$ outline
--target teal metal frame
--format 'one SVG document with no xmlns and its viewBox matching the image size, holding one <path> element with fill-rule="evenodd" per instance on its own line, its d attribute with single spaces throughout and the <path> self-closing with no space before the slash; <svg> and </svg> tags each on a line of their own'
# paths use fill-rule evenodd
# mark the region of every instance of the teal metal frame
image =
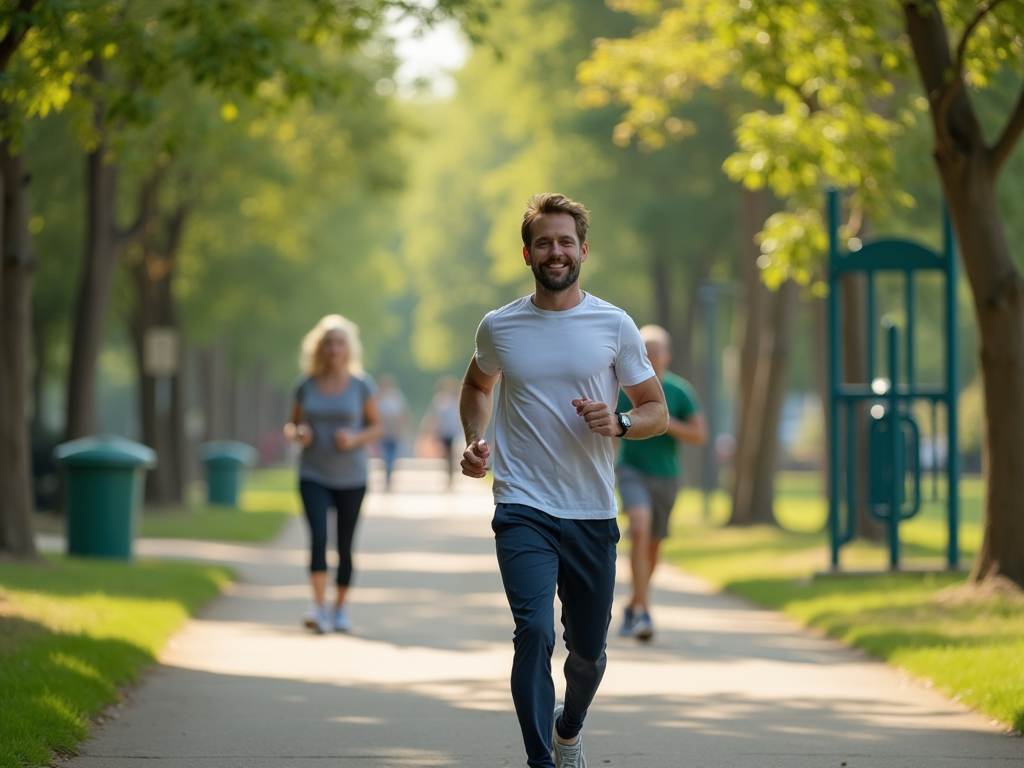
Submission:
<svg viewBox="0 0 1024 768">
<path fill-rule="evenodd" d="M 828 310 L 830 403 L 829 458 L 830 473 L 829 514 L 832 570 L 838 570 L 840 549 L 856 537 L 858 459 L 857 436 L 863 426 L 858 423 L 858 404 L 872 405 L 871 439 L 868 443 L 871 485 L 870 498 L 864 501 L 873 517 L 887 523 L 891 570 L 899 570 L 899 524 L 920 511 L 921 471 L 918 450 L 918 428 L 910 413 L 914 400 L 930 401 L 934 427 L 939 403 L 947 410 L 947 515 L 948 529 L 947 568 L 959 567 L 959 463 L 957 421 L 957 267 L 952 225 L 947 211 L 943 216 L 943 251 L 942 255 L 914 242 L 887 238 L 866 244 L 858 251 L 841 253 L 838 232 L 840 224 L 840 194 L 833 189 L 827 196 L 829 236 L 829 306 Z M 945 277 L 945 384 L 923 385 L 914 382 L 915 273 L 938 272 Z M 844 274 L 863 273 L 867 279 L 867 384 L 844 383 L 840 360 L 841 300 L 839 287 Z M 877 337 L 875 279 L 879 272 L 904 273 L 906 326 L 903 330 L 905 355 L 902 378 L 899 356 L 900 330 L 891 322 L 887 324 L 889 378 L 886 386 L 874 388 Z M 933 454 L 933 499 L 938 495 L 938 452 Z M 905 496 L 908 471 L 913 489 L 909 505 Z M 840 443 L 846 443 L 841 462 Z"/>
</svg>

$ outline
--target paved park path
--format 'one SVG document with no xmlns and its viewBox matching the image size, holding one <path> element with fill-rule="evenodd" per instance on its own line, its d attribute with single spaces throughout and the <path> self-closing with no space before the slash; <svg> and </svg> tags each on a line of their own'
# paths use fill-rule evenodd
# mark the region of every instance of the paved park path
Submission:
<svg viewBox="0 0 1024 768">
<path fill-rule="evenodd" d="M 138 542 L 139 555 L 207 559 L 229 564 L 238 571 L 238 583 L 180 631 L 118 717 L 98 729 L 79 757 L 66 761 L 73 768 L 373 768 L 395 766 L 526 766 L 508 689 L 512 623 L 498 577 L 489 523 L 491 508 L 486 488 L 461 479 L 450 494 L 437 487 L 439 478 L 409 472 L 394 494 L 370 493 L 357 541 L 357 587 L 352 594 L 353 635 L 310 636 L 300 629 L 297 618 L 307 607 L 305 533 L 298 520 L 290 522 L 277 540 L 266 547 L 149 540 Z M 586 750 L 591 768 L 622 766 L 632 768 L 1002 768 L 1024 766 L 1024 740 L 1006 735 L 980 716 L 901 676 L 897 671 L 799 629 L 779 615 L 712 592 L 700 582 L 666 566 L 657 576 L 657 637 L 649 646 L 614 637 L 610 641 L 608 671 L 586 726 Z"/>
</svg>

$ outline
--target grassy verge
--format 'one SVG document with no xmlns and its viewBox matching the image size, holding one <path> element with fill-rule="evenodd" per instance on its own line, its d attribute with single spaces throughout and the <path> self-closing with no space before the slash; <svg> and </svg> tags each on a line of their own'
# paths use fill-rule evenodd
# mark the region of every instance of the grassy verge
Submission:
<svg viewBox="0 0 1024 768">
<path fill-rule="evenodd" d="M 180 508 L 144 510 L 141 523 L 141 536 L 151 538 L 177 538 L 249 542 L 255 543 L 269 541 L 279 532 L 285 521 L 299 510 L 294 469 L 261 469 L 251 473 L 241 495 L 239 509 L 206 504 L 201 497 L 202 489 L 196 488 L 188 505 Z M 62 534 L 64 530 L 64 519 L 49 515 L 37 515 L 35 528 L 40 532 Z"/>
<path fill-rule="evenodd" d="M 285 521 L 299 510 L 294 469 L 262 469 L 251 472 L 241 493 L 239 509 L 217 506 L 197 502 L 183 509 L 154 511 L 148 509 L 142 519 L 141 536 L 157 538 L 181 538 L 251 542 L 264 542 L 273 538 L 280 530 Z"/>
<path fill-rule="evenodd" d="M 1007 597 L 975 597 L 968 601 L 950 599 L 950 588 L 965 581 L 964 573 L 882 575 L 865 577 L 817 577 L 813 574 L 827 569 L 829 562 L 828 538 L 823 530 L 827 507 L 812 476 L 782 476 L 776 514 L 784 527 L 725 528 L 729 500 L 719 495 L 712 500 L 710 517 L 704 517 L 702 498 L 689 490 L 681 495 L 674 514 L 672 536 L 665 544 L 664 557 L 689 571 L 758 604 L 777 609 L 808 626 L 814 627 L 894 664 L 1012 729 L 1024 730 L 1024 603 Z M 941 567 L 945 551 L 945 531 L 940 504 L 926 502 L 919 516 L 901 528 L 906 567 Z M 968 565 L 980 542 L 981 482 L 970 478 L 963 483 L 962 549 L 964 565 Z M 843 549 L 843 567 L 852 570 L 885 568 L 887 548 L 859 543 Z"/>
<path fill-rule="evenodd" d="M 216 566 L 171 562 L 140 561 L 133 564 L 52 557 L 38 565 L 0 563 L 0 768 L 50 765 L 53 753 L 75 753 L 78 743 L 88 735 L 89 722 L 103 707 L 119 700 L 119 688 L 135 681 L 143 670 L 153 662 L 169 636 L 189 614 L 213 597 L 229 579 L 228 571 Z"/>
</svg>

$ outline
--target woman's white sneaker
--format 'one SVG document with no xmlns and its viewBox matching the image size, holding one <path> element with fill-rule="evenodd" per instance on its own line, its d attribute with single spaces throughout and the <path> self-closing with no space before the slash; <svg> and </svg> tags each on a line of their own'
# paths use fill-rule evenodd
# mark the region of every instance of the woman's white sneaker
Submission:
<svg viewBox="0 0 1024 768">
<path fill-rule="evenodd" d="M 332 632 L 332 625 L 323 606 L 318 606 L 303 615 L 302 620 L 303 626 L 318 634 L 324 634 Z"/>
</svg>

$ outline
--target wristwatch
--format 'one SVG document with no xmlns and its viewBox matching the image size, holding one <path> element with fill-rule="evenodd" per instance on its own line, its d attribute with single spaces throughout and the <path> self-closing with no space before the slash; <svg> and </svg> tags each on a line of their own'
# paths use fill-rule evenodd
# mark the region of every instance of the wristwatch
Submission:
<svg viewBox="0 0 1024 768">
<path fill-rule="evenodd" d="M 619 437 L 624 438 L 628 432 L 632 425 L 630 417 L 626 413 L 615 412 L 616 419 L 622 431 Z"/>
</svg>

